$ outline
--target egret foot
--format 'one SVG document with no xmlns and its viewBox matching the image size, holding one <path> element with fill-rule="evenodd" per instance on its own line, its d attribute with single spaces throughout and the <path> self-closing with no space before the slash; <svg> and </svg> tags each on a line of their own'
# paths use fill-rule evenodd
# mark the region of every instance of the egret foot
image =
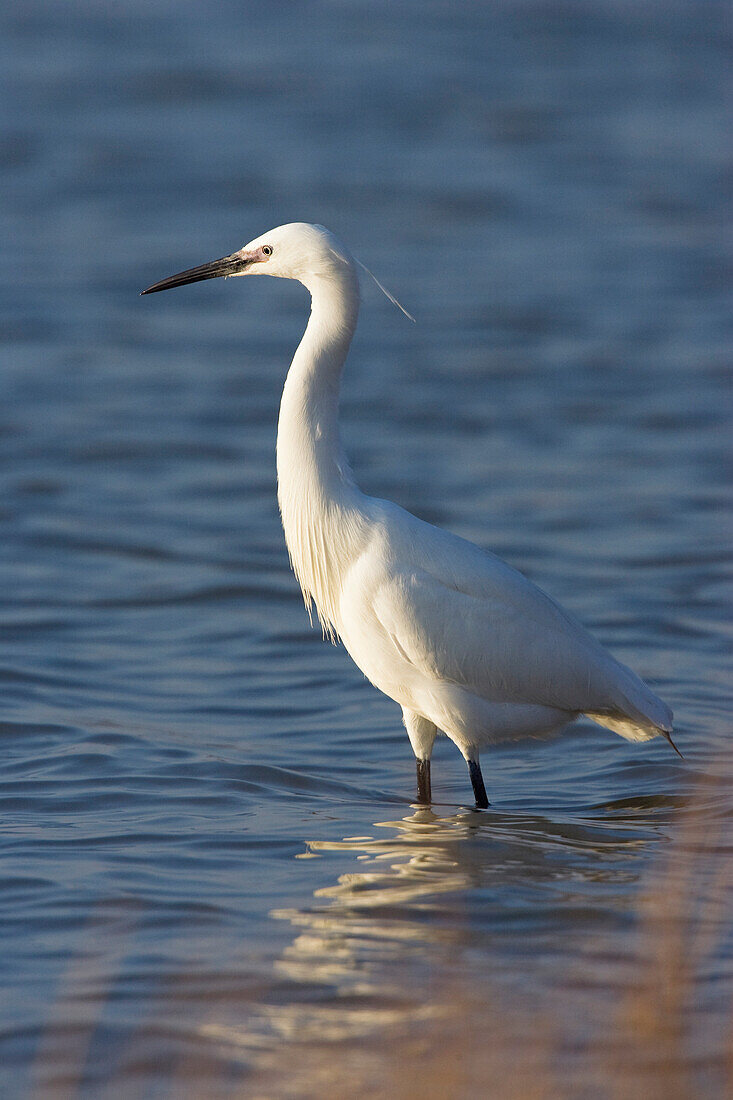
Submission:
<svg viewBox="0 0 733 1100">
<path fill-rule="evenodd" d="M 431 764 L 430 759 L 420 759 L 416 759 L 417 777 L 417 801 L 424 804 L 431 804 Z"/>
<path fill-rule="evenodd" d="M 488 808 L 489 804 L 481 771 L 479 762 L 476 760 L 468 760 L 469 773 L 473 788 L 477 808 L 484 809 Z"/>
</svg>

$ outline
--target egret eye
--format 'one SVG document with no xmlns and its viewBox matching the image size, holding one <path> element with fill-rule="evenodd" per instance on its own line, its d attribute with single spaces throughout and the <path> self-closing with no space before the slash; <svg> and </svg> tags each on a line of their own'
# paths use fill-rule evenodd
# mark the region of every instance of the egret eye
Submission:
<svg viewBox="0 0 733 1100">
<path fill-rule="evenodd" d="M 267 257 L 271 256 L 273 251 L 272 247 L 268 245 L 264 245 L 261 249 L 263 255 Z"/>
</svg>

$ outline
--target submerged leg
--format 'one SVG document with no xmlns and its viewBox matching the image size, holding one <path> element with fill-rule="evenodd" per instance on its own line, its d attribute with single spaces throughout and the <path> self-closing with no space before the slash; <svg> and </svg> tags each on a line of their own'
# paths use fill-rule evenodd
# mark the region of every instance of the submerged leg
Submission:
<svg viewBox="0 0 733 1100">
<path fill-rule="evenodd" d="M 431 804 L 431 784 L 430 761 L 433 745 L 437 732 L 436 726 L 431 722 L 415 712 L 403 707 L 403 719 L 416 758 L 417 776 L 417 801 L 424 804 Z"/>
<path fill-rule="evenodd" d="M 475 758 L 467 758 L 468 768 L 476 803 L 477 808 L 484 809 L 488 808 L 489 804 L 478 758 L 478 753 Z"/>
</svg>

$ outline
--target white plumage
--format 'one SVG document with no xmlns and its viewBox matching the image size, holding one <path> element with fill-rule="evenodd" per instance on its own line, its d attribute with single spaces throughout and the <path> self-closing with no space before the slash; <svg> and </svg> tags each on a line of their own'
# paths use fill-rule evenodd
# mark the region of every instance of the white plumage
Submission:
<svg viewBox="0 0 733 1100">
<path fill-rule="evenodd" d="M 338 422 L 340 378 L 359 312 L 359 282 L 355 260 L 330 232 L 319 226 L 298 223 L 277 227 L 228 257 L 156 283 L 147 293 L 219 275 L 266 274 L 300 280 L 312 294 L 311 316 L 284 385 L 277 435 L 278 497 L 289 555 L 308 607 L 314 603 L 326 633 L 341 639 L 355 662 L 374 685 L 399 704 L 417 761 L 419 800 L 430 800 L 430 757 L 437 730 L 442 730 L 455 742 L 468 764 L 478 806 L 488 805 L 478 762 L 482 747 L 511 737 L 544 735 L 584 714 L 631 741 L 642 741 L 672 732 L 672 711 L 629 669 L 615 660 L 576 620 L 513 568 L 471 543 L 423 522 L 394 504 L 364 495 L 355 483 L 341 445 Z"/>
</svg>

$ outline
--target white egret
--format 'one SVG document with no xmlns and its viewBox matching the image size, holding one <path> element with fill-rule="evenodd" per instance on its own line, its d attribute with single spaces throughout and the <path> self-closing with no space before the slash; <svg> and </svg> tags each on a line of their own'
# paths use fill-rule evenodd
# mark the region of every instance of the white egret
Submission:
<svg viewBox="0 0 733 1100">
<path fill-rule="evenodd" d="M 164 279 L 142 292 L 146 294 L 220 276 L 262 274 L 299 280 L 311 293 L 311 315 L 284 384 L 277 433 L 278 500 L 291 563 L 309 610 L 314 602 L 325 633 L 341 640 L 360 669 L 375 686 L 399 704 L 417 763 L 418 801 L 431 801 L 430 759 L 437 730 L 445 731 L 467 761 L 477 807 L 488 806 L 479 760 L 481 748 L 506 739 L 546 734 L 584 715 L 631 741 L 645 741 L 661 734 L 671 740 L 672 712 L 632 671 L 617 661 L 570 615 L 515 569 L 469 542 L 422 521 L 395 504 L 367 496 L 356 485 L 340 442 L 338 410 L 341 373 L 357 322 L 360 300 L 357 264 L 346 248 L 324 227 L 297 222 L 273 229 L 229 256 Z"/>
</svg>

